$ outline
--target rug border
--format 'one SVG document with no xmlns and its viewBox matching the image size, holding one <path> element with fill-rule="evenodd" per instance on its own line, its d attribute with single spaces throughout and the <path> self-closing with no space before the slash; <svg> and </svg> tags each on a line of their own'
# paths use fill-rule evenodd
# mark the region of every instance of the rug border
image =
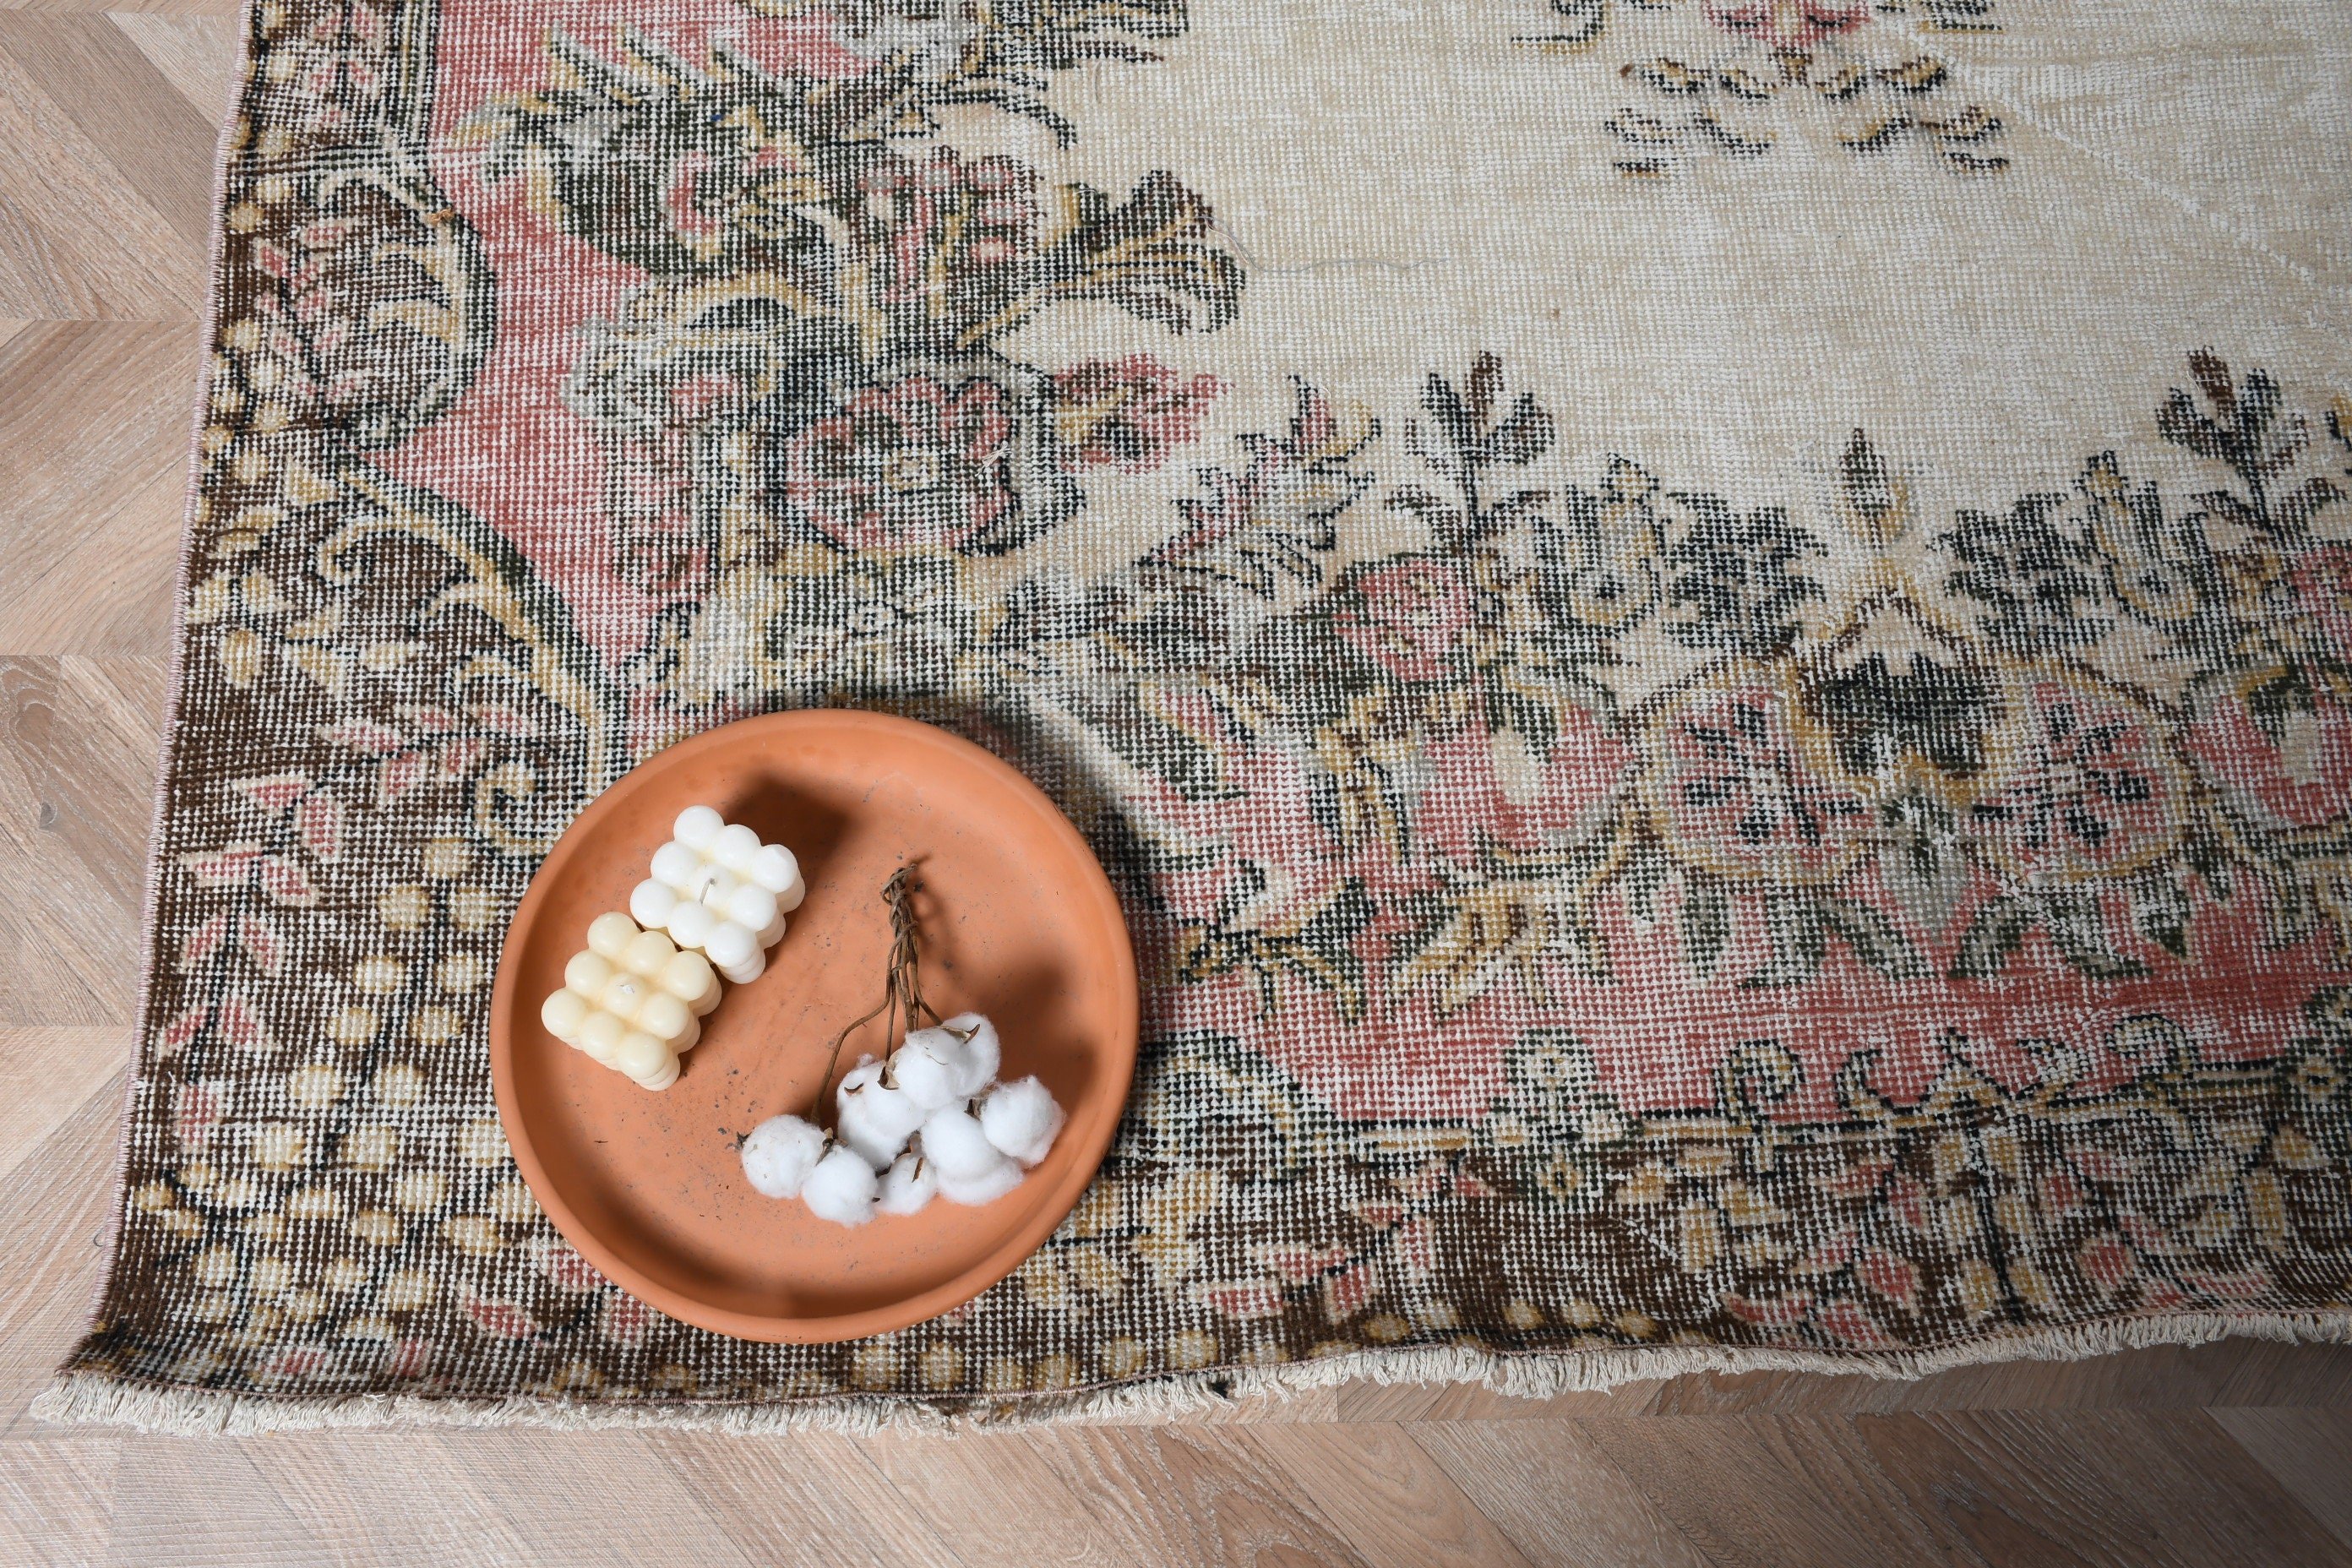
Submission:
<svg viewBox="0 0 2352 1568">
<path fill-rule="evenodd" d="M 27 1408 L 50 1425 L 110 1426 L 174 1435 L 253 1435 L 331 1428 L 526 1426 L 558 1430 L 668 1429 L 753 1436 L 807 1431 L 864 1434 L 1003 1431 L 1057 1425 L 1160 1422 L 1364 1380 L 1377 1385 L 1475 1385 L 1523 1400 L 1606 1390 L 1626 1383 L 1706 1373 L 1730 1374 L 1779 1371 L 1910 1380 L 1957 1368 L 2023 1361 L 2076 1362 L 2133 1349 L 2198 1345 L 2232 1337 L 2287 1343 L 2352 1344 L 2352 1307 L 2308 1313 L 2173 1314 L 1993 1333 L 1935 1349 L 1878 1352 L 1689 1345 L 1512 1354 L 1455 1346 L 1351 1353 L 1275 1367 L 1227 1367 L 961 1407 L 906 1396 L 841 1395 L 791 1402 L 601 1402 L 538 1397 L 477 1398 L 383 1394 L 289 1400 L 216 1389 L 129 1382 L 100 1372 L 63 1372 Z"/>
<path fill-rule="evenodd" d="M 161 966 L 157 924 L 165 860 L 165 829 L 173 780 L 173 742 L 184 716 L 190 589 L 197 551 L 198 508 L 204 497 L 204 437 L 211 411 L 213 364 L 218 352 L 227 268 L 227 210 L 237 134 L 254 74 L 254 0 L 241 0 L 234 15 L 236 43 L 231 85 L 215 130 L 205 292 L 199 331 L 200 351 L 189 409 L 185 489 L 173 585 L 165 714 L 159 734 L 138 936 L 139 984 L 131 1019 L 131 1039 L 111 1173 L 112 1193 L 100 1241 L 104 1262 L 85 1306 L 83 1327 L 57 1376 L 66 1378 L 72 1359 L 100 1329 L 122 1261 L 120 1242 L 129 1206 L 128 1175 L 151 1008 Z"/>
</svg>

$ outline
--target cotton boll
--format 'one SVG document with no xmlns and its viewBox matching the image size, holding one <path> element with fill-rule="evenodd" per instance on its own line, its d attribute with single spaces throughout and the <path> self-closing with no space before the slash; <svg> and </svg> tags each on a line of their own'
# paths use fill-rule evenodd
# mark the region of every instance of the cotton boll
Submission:
<svg viewBox="0 0 2352 1568">
<path fill-rule="evenodd" d="M 942 1179 L 970 1180 L 982 1176 L 1005 1157 L 989 1142 L 980 1122 L 959 1104 L 932 1113 L 925 1121 L 920 1133 L 922 1150 L 940 1169 Z"/>
<path fill-rule="evenodd" d="M 912 1215 L 925 1207 L 940 1188 L 937 1167 L 919 1152 L 912 1151 L 900 1155 L 881 1178 L 877 1206 L 885 1213 L 902 1215 Z"/>
<path fill-rule="evenodd" d="M 957 1089 L 963 1077 L 961 1045 L 953 1037 L 935 1029 L 911 1031 L 891 1061 L 891 1078 L 924 1111 L 935 1110 L 961 1098 Z"/>
<path fill-rule="evenodd" d="M 629 913 L 643 926 L 650 930 L 667 926 L 678 901 L 677 894 L 667 886 L 658 880 L 647 879 L 638 884 L 629 897 Z"/>
<path fill-rule="evenodd" d="M 754 1190 L 770 1198 L 789 1199 L 799 1195 L 803 1184 L 824 1153 L 825 1140 L 821 1130 L 796 1115 L 782 1115 L 762 1123 L 744 1138 L 740 1152 L 744 1171 Z"/>
<path fill-rule="evenodd" d="M 942 1022 L 939 1030 L 959 1041 L 962 1066 L 955 1087 L 958 1098 L 977 1098 L 995 1079 L 1001 1064 L 1001 1046 L 995 1026 L 983 1016 L 968 1012 Z"/>
<path fill-rule="evenodd" d="M 924 1121 L 926 1112 L 908 1093 L 887 1082 L 883 1064 L 868 1057 L 844 1077 L 836 1096 L 840 1137 L 880 1170 L 895 1160 Z"/>
<path fill-rule="evenodd" d="M 940 1194 L 950 1202 L 966 1206 L 982 1206 L 1009 1194 L 1020 1185 L 1024 1178 L 1022 1168 L 1013 1161 L 998 1155 L 995 1164 L 979 1175 L 964 1179 L 950 1178 L 942 1173 L 940 1180 Z"/>
<path fill-rule="evenodd" d="M 1038 1078 L 1030 1077 L 995 1088 L 981 1104 L 979 1120 L 989 1143 L 1027 1168 L 1042 1162 L 1067 1118 Z"/>
<path fill-rule="evenodd" d="M 802 1198 L 818 1217 L 845 1226 L 862 1226 L 873 1217 L 878 1188 L 876 1172 L 870 1164 L 849 1148 L 837 1145 L 816 1164 L 802 1188 Z"/>
<path fill-rule="evenodd" d="M 837 1121 L 838 1138 L 877 1171 L 888 1167 L 903 1151 L 912 1130 L 879 1097 L 891 1092 L 877 1087 L 842 1096 Z M 899 1095 L 895 1097 L 919 1118 L 921 1114 Z"/>
<path fill-rule="evenodd" d="M 693 805 L 682 811 L 674 823 L 673 835 L 676 840 L 698 851 L 706 848 L 725 826 L 723 817 L 717 810 L 708 805 Z"/>
</svg>

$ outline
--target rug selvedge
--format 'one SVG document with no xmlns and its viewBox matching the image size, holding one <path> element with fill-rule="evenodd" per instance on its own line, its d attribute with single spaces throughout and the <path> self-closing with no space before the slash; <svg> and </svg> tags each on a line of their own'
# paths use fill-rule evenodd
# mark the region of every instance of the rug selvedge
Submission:
<svg viewBox="0 0 2352 1568">
<path fill-rule="evenodd" d="M 712 4 L 774 45 L 769 56 L 551 39 L 551 88 L 497 97 L 448 138 L 434 132 L 435 6 L 261 5 L 232 160 L 147 1015 L 115 1271 L 77 1371 L 228 1393 L 731 1401 L 895 1394 L 953 1406 L 1167 1375 L 1449 1347 L 1526 1356 L 1676 1346 L 1883 1356 L 2132 1320 L 2341 1313 L 2352 1268 L 2347 854 L 2352 851 L 2352 552 L 2341 542 L 2352 414 L 2200 347 L 2149 383 L 2149 427 L 2091 435 L 2074 483 L 1930 518 L 1901 458 L 1853 431 L 1810 494 L 1757 506 L 1602 455 L 1492 355 L 1433 369 L 1418 407 L 1373 410 L 1301 382 L 1292 422 L 1213 452 L 1198 432 L 1223 384 L 1137 354 L 1036 367 L 1001 347 L 1013 324 L 1070 300 L 1109 303 L 1182 331 L 1213 331 L 1246 306 L 1246 278 L 1202 195 L 1168 173 L 1105 193 L 931 143 L 947 102 L 1048 118 L 1043 78 L 1179 37 L 1175 0 L 748 7 Z M 606 1284 L 550 1230 L 504 1154 L 478 1043 L 498 938 L 539 854 L 586 799 L 665 740 L 740 713 L 819 701 L 884 705 L 954 725 L 1022 761 L 1087 828 L 1128 898 L 1152 990 L 1138 1098 L 1095 1192 L 1016 1279 L 938 1322 L 844 1348 L 751 1347 L 670 1323 Z M 647 631 L 616 663 L 528 552 L 395 457 L 475 386 L 498 338 L 493 267 L 435 174 L 450 144 L 631 279 L 566 371 L 565 403 L 605 444 L 608 573 Z M 1177 469 L 1198 482 L 1095 581 L 1027 561 L 1055 531 L 1087 528 L 1089 476 Z M 2136 463 L 2151 447 L 2194 458 L 2212 488 L 2169 493 Z M 1418 542 L 1366 552 L 1367 515 Z"/>
</svg>

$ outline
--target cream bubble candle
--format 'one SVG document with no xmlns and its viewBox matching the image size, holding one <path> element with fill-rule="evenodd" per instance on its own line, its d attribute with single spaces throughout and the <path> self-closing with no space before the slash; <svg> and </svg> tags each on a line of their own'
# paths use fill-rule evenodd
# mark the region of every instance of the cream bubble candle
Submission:
<svg viewBox="0 0 2352 1568">
<path fill-rule="evenodd" d="M 767 950 L 783 936 L 787 915 L 804 900 L 805 888 L 795 856 L 782 845 L 763 843 L 751 827 L 729 824 L 709 805 L 694 805 L 681 812 L 673 826 L 673 838 L 654 853 L 649 876 L 631 893 L 630 911 L 646 928 L 664 931 L 680 948 L 700 951 L 728 981 L 742 984 L 764 971 Z"/>
<path fill-rule="evenodd" d="M 564 987 L 546 998 L 541 1021 L 553 1036 L 649 1089 L 666 1089 L 679 1075 L 679 1056 L 698 1042 L 700 1018 L 717 1005 L 721 992 L 711 964 L 700 954 L 682 951 L 662 931 L 643 930 L 630 916 L 615 911 L 600 916 L 589 928 L 587 946 L 566 965 Z"/>
</svg>

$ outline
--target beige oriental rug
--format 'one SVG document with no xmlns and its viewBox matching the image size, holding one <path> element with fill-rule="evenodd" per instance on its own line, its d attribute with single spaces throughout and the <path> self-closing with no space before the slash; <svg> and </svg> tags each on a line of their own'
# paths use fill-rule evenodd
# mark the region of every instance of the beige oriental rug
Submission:
<svg viewBox="0 0 2352 1568">
<path fill-rule="evenodd" d="M 873 1425 L 1149 1410 L 1347 1377 L 1472 1379 L 1532 1392 L 1701 1368 L 1920 1369 L 2232 1334 L 2346 1337 L 2352 1307 L 2352 7 L 2305 0 L 257 0 L 226 163 L 143 1018 L 110 1282 L 47 1413 L 191 1428 L 387 1418 Z M 1126 1127 L 1087 1201 L 1019 1274 L 941 1321 L 830 1349 L 741 1344 L 666 1320 L 611 1286 L 555 1236 L 510 1163 L 489 1097 L 482 1019 L 505 921 L 553 836 L 635 760 L 730 717 L 814 703 L 880 706 L 948 724 L 1018 762 L 1082 824 L 1119 884 L 1147 974 L 1145 1059 Z"/>
</svg>

